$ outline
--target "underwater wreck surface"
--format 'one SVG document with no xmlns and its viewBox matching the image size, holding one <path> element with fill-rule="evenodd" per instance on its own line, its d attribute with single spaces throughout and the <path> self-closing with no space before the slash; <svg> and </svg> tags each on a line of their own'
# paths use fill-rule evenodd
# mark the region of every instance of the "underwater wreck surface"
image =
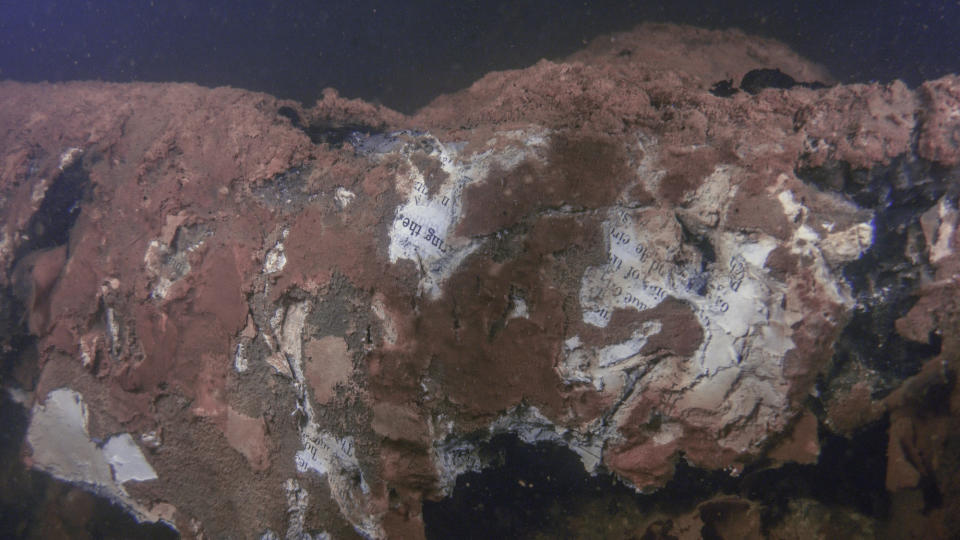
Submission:
<svg viewBox="0 0 960 540">
<path fill-rule="evenodd" d="M 311 108 L 248 91 L 181 84 L 0 84 L 0 196 L 4 386 L 31 415 L 21 430 L 23 463 L 111 499 L 141 520 L 168 523 L 184 537 L 484 537 L 490 534 L 669 537 L 947 536 L 960 529 L 957 466 L 957 191 L 960 160 L 960 77 L 946 77 L 911 90 L 902 84 L 829 86 L 829 75 L 777 43 L 739 33 L 645 24 L 632 32 L 603 37 L 565 60 L 490 75 L 410 116 L 329 92 Z"/>
</svg>

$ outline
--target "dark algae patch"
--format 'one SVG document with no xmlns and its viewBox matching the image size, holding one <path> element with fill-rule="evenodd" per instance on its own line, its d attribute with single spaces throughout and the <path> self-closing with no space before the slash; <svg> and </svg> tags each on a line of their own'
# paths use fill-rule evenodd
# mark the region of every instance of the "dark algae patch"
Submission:
<svg viewBox="0 0 960 540">
<path fill-rule="evenodd" d="M 730 97 L 742 90 L 750 94 L 754 95 L 768 88 L 785 90 L 797 87 L 804 87 L 814 89 L 828 88 L 825 84 L 818 82 L 799 82 L 789 75 L 776 68 L 759 68 L 747 72 L 743 77 L 738 88 L 734 88 L 732 79 L 718 81 L 711 86 L 710 91 L 713 95 L 720 97 Z"/>
<path fill-rule="evenodd" d="M 610 519 L 629 510 L 680 512 L 690 510 L 699 502 L 718 492 L 732 492 L 734 484 L 726 474 L 695 469 L 680 462 L 674 479 L 655 495 L 639 495 L 607 473 L 591 476 L 585 472 L 578 456 L 570 450 L 550 443 L 526 444 L 513 435 L 501 435 L 494 438 L 482 449 L 494 466 L 479 473 L 467 473 L 458 478 L 456 487 L 450 497 L 438 502 L 424 502 L 424 517 L 427 538 L 534 538 L 539 534 L 548 537 L 569 537 L 573 531 L 566 527 L 585 509 L 591 509 L 596 502 L 603 501 L 603 513 L 593 519 Z"/>
<path fill-rule="evenodd" d="M 746 498 L 763 502 L 762 524 L 766 529 L 778 523 L 787 513 L 790 502 L 803 498 L 813 499 L 827 505 L 849 509 L 874 518 L 883 519 L 888 517 L 890 500 L 885 487 L 887 433 L 890 423 L 885 417 L 862 428 L 849 438 L 835 434 L 820 425 L 821 453 L 815 466 L 790 463 L 778 468 L 745 472 L 739 484 L 740 493 Z"/>
<path fill-rule="evenodd" d="M 451 495 L 443 500 L 424 503 L 423 512 L 427 538 L 603 538 L 672 538 L 660 535 L 675 531 L 681 517 L 697 510 L 703 523 L 701 538 L 719 538 L 713 524 L 743 512 L 746 506 L 758 507 L 762 533 L 767 534 L 787 516 L 791 501 L 807 499 L 881 520 L 889 517 L 890 499 L 885 487 L 888 419 L 884 418 L 865 427 L 846 439 L 820 426 L 822 450 L 816 465 L 787 464 L 777 468 L 767 468 L 763 461 L 747 468 L 740 476 L 697 468 L 679 459 L 673 479 L 660 490 L 640 494 L 605 471 L 593 476 L 586 473 L 576 453 L 551 443 L 525 444 L 513 435 L 497 435 L 481 449 L 491 467 L 460 476 Z"/>
<path fill-rule="evenodd" d="M 857 303 L 851 318 L 835 345 L 834 373 L 849 366 L 849 362 L 857 362 L 880 375 L 882 384 L 876 397 L 882 397 L 906 378 L 917 373 L 925 361 L 941 353 L 941 337 L 932 333 L 926 343 L 910 341 L 898 334 L 894 325 L 896 320 L 906 315 L 916 302 L 915 289 L 934 274 L 925 254 L 925 241 L 919 217 L 929 210 L 950 190 L 956 190 L 957 169 L 945 169 L 929 162 L 908 156 L 901 156 L 887 166 L 878 166 L 868 170 L 853 169 L 844 163 L 798 170 L 799 177 L 822 188 L 839 191 L 860 206 L 874 211 L 874 243 L 860 258 L 845 265 L 843 274 L 851 288 Z"/>
<path fill-rule="evenodd" d="M 20 246 L 17 254 L 18 258 L 32 251 L 52 248 L 68 244 L 70 233 L 80 214 L 83 199 L 89 187 L 89 178 L 82 164 L 82 160 L 78 158 L 60 171 L 45 192 L 42 202 L 26 226 L 27 238 Z"/>
</svg>

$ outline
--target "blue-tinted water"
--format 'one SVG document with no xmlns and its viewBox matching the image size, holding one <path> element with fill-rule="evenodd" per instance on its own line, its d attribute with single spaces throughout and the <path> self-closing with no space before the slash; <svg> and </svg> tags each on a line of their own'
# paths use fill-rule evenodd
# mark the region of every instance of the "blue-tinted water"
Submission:
<svg viewBox="0 0 960 540">
<path fill-rule="evenodd" d="M 902 79 L 911 85 L 960 69 L 960 3 L 931 1 L 891 2 L 822 0 L 765 2 L 734 1 L 720 2 L 677 0 L 668 2 L 540 0 L 390 1 L 362 0 L 353 2 L 220 0 L 203 1 L 45 0 L 0 1 L 0 79 L 28 80 L 189 81 L 211 86 L 230 85 L 313 103 L 323 87 L 334 86 L 344 95 L 379 102 L 407 113 L 439 94 L 462 88 L 489 70 L 525 67 L 542 58 L 556 58 L 571 53 L 598 35 L 627 29 L 646 21 L 678 22 L 711 28 L 735 27 L 786 42 L 803 55 L 826 66 L 842 82 Z"/>
</svg>

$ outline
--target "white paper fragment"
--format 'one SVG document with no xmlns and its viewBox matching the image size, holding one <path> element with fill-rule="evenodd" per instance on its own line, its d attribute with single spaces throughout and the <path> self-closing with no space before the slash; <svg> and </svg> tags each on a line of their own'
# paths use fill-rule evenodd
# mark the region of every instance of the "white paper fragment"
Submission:
<svg viewBox="0 0 960 540">
<path fill-rule="evenodd" d="M 590 433 L 584 433 L 559 426 L 550 421 L 535 407 L 517 406 L 506 414 L 497 419 L 490 427 L 490 431 L 493 435 L 506 432 L 515 434 L 524 442 L 528 444 L 535 444 L 539 442 L 549 442 L 568 447 L 579 456 L 587 472 L 593 474 L 601 461 L 604 439 L 595 437 Z"/>
<path fill-rule="evenodd" d="M 128 433 L 124 433 L 110 438 L 103 448 L 104 455 L 113 470 L 115 480 L 121 484 L 131 481 L 143 481 L 154 480 L 158 478 L 154 470 L 146 460 L 140 449 Z"/>
<path fill-rule="evenodd" d="M 342 187 L 337 187 L 334 198 L 339 208 L 342 209 L 346 208 L 356 197 L 355 193 Z"/>
<path fill-rule="evenodd" d="M 930 261 L 935 264 L 953 253 L 952 239 L 958 225 L 958 219 L 960 219 L 960 213 L 950 204 L 946 198 L 942 198 L 937 208 L 937 215 L 940 224 L 936 232 L 936 239 L 930 250 Z"/>
<path fill-rule="evenodd" d="M 510 298 L 512 303 L 512 308 L 507 317 L 508 319 L 519 318 L 529 318 L 529 313 L 528 306 L 523 296 L 519 294 L 511 294 Z"/>
<path fill-rule="evenodd" d="M 18 404 L 22 406 L 27 406 L 30 399 L 30 394 L 22 389 L 13 387 L 7 387 L 6 389 L 11 400 Z"/>
<path fill-rule="evenodd" d="M 594 475 L 601 461 L 604 441 L 611 435 L 612 426 L 603 427 L 599 421 L 584 431 L 566 428 L 555 424 L 543 415 L 536 407 L 518 405 L 494 421 L 489 428 L 488 439 L 500 434 L 509 433 L 514 434 L 522 441 L 528 444 L 547 442 L 567 447 L 579 456 L 586 472 Z M 457 477 L 467 472 L 478 472 L 489 464 L 480 454 L 478 447 L 480 443 L 473 434 L 466 440 L 450 433 L 454 427 L 450 424 L 438 429 L 447 431 L 447 436 L 438 436 L 433 446 L 433 460 L 437 468 L 438 478 L 438 487 L 442 493 L 449 494 L 455 486 Z"/>
<path fill-rule="evenodd" d="M 65 480 L 101 486 L 112 486 L 113 478 L 108 464 L 101 451 L 89 437 L 87 429 L 87 410 L 81 395 L 73 390 L 63 388 L 54 390 L 48 394 L 43 404 L 39 404 L 34 407 L 30 425 L 28 429 L 27 440 L 33 451 L 32 459 L 34 466 Z"/>
<path fill-rule="evenodd" d="M 88 413 L 82 395 L 66 387 L 50 391 L 43 403 L 34 405 L 26 439 L 32 450 L 32 462 L 34 467 L 47 472 L 60 479 L 90 488 L 102 495 L 107 496 L 127 508 L 140 520 L 156 521 L 162 519 L 162 515 L 140 505 L 129 496 L 122 484 L 130 480 L 152 480 L 158 478 L 129 434 L 114 436 L 102 449 L 90 439 L 88 428 Z"/>
<path fill-rule="evenodd" d="M 481 471 L 486 464 L 479 454 L 477 447 L 472 441 L 467 441 L 454 437 L 446 438 L 440 437 L 433 444 L 433 459 L 437 472 L 437 484 L 439 491 L 445 495 L 449 495 L 456 485 L 456 479 L 464 473 Z"/>
<path fill-rule="evenodd" d="M 60 155 L 58 167 L 61 172 L 66 168 L 73 164 L 76 160 L 82 153 L 81 149 L 77 147 L 70 147 Z"/>
<path fill-rule="evenodd" d="M 858 223 L 844 230 L 827 234 L 820 247 L 827 261 L 837 264 L 856 259 L 869 248 L 873 240 L 873 228 L 871 223 Z"/>
<path fill-rule="evenodd" d="M 304 530 L 306 512 L 309 504 L 309 493 L 299 485 L 295 479 L 288 479 L 285 483 L 285 487 L 287 499 L 289 520 L 286 538 L 293 539 L 310 538 Z"/>
<path fill-rule="evenodd" d="M 281 270 L 285 267 L 287 260 L 285 254 L 284 247 L 281 242 L 277 242 L 274 247 L 268 251 L 265 257 L 263 268 L 263 272 L 266 274 L 270 274 L 275 273 Z"/>
<path fill-rule="evenodd" d="M 279 339 L 280 353 L 285 357 L 291 370 L 294 386 L 300 397 L 297 411 L 302 412 L 306 419 L 299 434 L 304 448 L 295 454 L 295 464 L 299 472 L 313 471 L 326 477 L 332 497 L 337 503 L 343 515 L 362 536 L 369 538 L 383 538 L 384 533 L 378 517 L 371 515 L 366 511 L 371 492 L 355 453 L 353 436 L 341 437 L 321 429 L 316 420 L 316 414 L 307 391 L 307 383 L 303 369 L 302 345 L 304 324 L 310 311 L 310 304 L 304 301 L 290 305 L 285 312 L 278 309 L 271 323 Z"/>
<path fill-rule="evenodd" d="M 234 368 L 238 373 L 242 373 L 246 372 L 249 366 L 246 347 L 243 342 L 237 344 L 234 361 Z"/>
<path fill-rule="evenodd" d="M 440 297 L 442 285 L 461 263 L 483 243 L 483 239 L 466 238 L 453 234 L 461 218 L 463 193 L 472 182 L 483 181 L 492 165 L 510 169 L 529 157 L 535 157 L 538 150 L 547 143 L 544 134 L 515 131 L 500 134 L 487 143 L 492 146 L 504 140 L 517 143 L 513 145 L 506 145 L 495 153 L 488 151 L 462 158 L 459 144 L 445 144 L 429 135 L 421 135 L 425 143 L 402 149 L 399 153 L 407 159 L 410 171 L 409 178 L 399 179 L 400 189 L 407 192 L 406 201 L 398 207 L 390 233 L 389 258 L 394 263 L 401 259 L 413 261 L 420 268 L 421 276 L 419 286 L 420 292 L 431 298 Z M 414 151 L 421 151 L 429 147 L 429 156 L 439 161 L 447 180 L 439 186 L 428 187 L 425 178 L 410 157 Z"/>
<path fill-rule="evenodd" d="M 565 340 L 562 359 L 557 368 L 562 378 L 569 384 L 578 382 L 592 384 L 596 390 L 617 393 L 627 383 L 628 372 L 642 363 L 644 359 L 640 352 L 646 344 L 649 338 L 662 330 L 662 323 L 657 320 L 644 322 L 629 338 L 622 342 L 601 347 L 583 347 L 579 335 Z"/>
</svg>

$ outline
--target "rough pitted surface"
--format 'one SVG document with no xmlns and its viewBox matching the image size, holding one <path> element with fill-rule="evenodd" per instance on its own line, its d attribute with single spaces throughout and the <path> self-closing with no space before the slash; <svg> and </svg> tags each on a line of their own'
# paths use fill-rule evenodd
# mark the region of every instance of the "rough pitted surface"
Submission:
<svg viewBox="0 0 960 540">
<path fill-rule="evenodd" d="M 312 109 L 246 91 L 179 84 L 0 84 L 0 252 L 6 388 L 34 413 L 22 458 L 27 464 L 109 496 L 146 521 L 165 520 L 186 537 L 283 536 L 325 531 L 336 537 L 423 537 L 422 503 L 449 495 L 459 476 L 491 465 L 480 448 L 497 434 L 570 448 L 589 473 L 611 472 L 632 488 L 652 493 L 669 482 L 679 464 L 737 475 L 749 467 L 817 463 L 822 429 L 848 435 L 881 418 L 890 419 L 886 485 L 897 511 L 935 535 L 957 529 L 957 407 L 957 180 L 960 79 L 949 76 L 912 91 L 902 84 L 776 89 L 717 98 L 708 88 L 757 68 L 777 67 L 798 80 L 830 82 L 826 73 L 777 43 L 729 32 L 647 24 L 632 32 L 601 38 L 567 60 L 492 74 L 409 117 L 329 92 Z M 759 502 L 720 495 L 681 515 L 636 518 L 634 534 L 709 531 L 725 537 L 812 535 L 889 526 L 858 514 L 840 515 L 812 499 L 796 499 L 775 524 L 761 523 Z M 852 351 L 864 320 L 882 353 L 913 358 L 919 367 L 895 369 Z M 932 484 L 939 500 L 924 513 L 908 513 L 923 505 Z M 64 463 L 66 455 L 83 455 L 88 466 Z M 896 254 L 877 245 L 895 235 Z"/>
</svg>

